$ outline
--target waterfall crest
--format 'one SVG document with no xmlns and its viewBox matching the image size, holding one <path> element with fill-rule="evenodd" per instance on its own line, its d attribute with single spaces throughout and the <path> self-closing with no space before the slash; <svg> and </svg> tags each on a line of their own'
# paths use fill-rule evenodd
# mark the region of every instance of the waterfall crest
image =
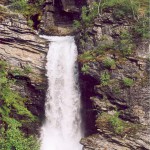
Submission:
<svg viewBox="0 0 150 150">
<path fill-rule="evenodd" d="M 82 136 L 81 133 L 81 128 L 80 105 L 80 95 L 78 83 L 78 69 L 76 61 L 77 59 L 77 48 L 75 44 L 74 37 L 71 36 L 59 37 L 42 36 L 50 41 L 49 50 L 47 57 L 47 65 L 46 65 L 48 81 L 48 86 L 47 97 L 45 105 L 45 112 L 46 118 L 44 123 L 41 129 L 41 150 L 81 150 L 82 148 L 79 142 Z"/>
</svg>

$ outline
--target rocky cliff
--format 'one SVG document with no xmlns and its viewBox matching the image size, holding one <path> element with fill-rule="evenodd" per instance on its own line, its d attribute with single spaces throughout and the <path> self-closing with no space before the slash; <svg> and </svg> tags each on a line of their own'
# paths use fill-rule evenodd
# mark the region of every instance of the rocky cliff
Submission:
<svg viewBox="0 0 150 150">
<path fill-rule="evenodd" d="M 84 29 L 82 29 L 76 38 L 80 54 L 78 60 L 80 64 L 81 71 L 80 78 L 82 93 L 83 106 L 86 108 L 84 113 L 86 133 L 88 136 L 82 139 L 81 142 L 84 146 L 84 150 L 136 150 L 134 149 L 143 150 L 150 150 L 150 95 L 149 88 L 150 90 L 149 77 L 149 66 L 150 64 L 148 59 L 149 55 L 149 40 L 140 40 L 139 36 L 134 39 L 135 44 L 130 54 L 121 54 L 122 52 L 118 51 L 119 47 L 116 46 L 123 40 L 126 44 L 121 46 L 126 48 L 127 43 L 124 41 L 129 39 L 129 35 L 125 39 L 123 38 L 120 42 L 119 38 L 123 34 L 131 33 L 132 23 L 126 18 L 121 18 L 118 20 L 114 17 L 111 10 L 107 10 L 93 21 L 95 22 Z"/>
<path fill-rule="evenodd" d="M 15 85 L 14 85 L 13 89 L 17 91 L 24 97 L 28 98 L 27 106 L 29 109 L 33 114 L 41 119 L 44 114 L 44 107 L 45 95 L 46 87 L 47 83 L 45 75 L 45 71 L 46 57 L 48 49 L 48 44 L 44 39 L 40 38 L 38 34 L 32 29 L 27 26 L 27 22 L 26 20 L 22 15 L 15 13 L 12 12 L 5 7 L 4 6 L 0 6 L 0 41 L 0 60 L 5 60 L 11 67 L 12 73 L 10 70 L 10 76 L 15 79 L 17 84 Z M 38 128 L 33 128 L 33 130 L 38 130 Z"/>
<path fill-rule="evenodd" d="M 85 124 L 85 137 L 81 141 L 85 150 L 132 150 L 136 149 L 141 150 L 150 150 L 150 117 L 149 68 L 150 64 L 148 59 L 150 53 L 148 47 L 148 40 L 136 38 L 131 42 L 130 33 L 133 23 L 132 18 L 115 17 L 111 9 L 106 11 L 105 11 L 86 27 L 80 29 L 76 37 L 77 44 L 79 51 L 80 81 L 82 96 L 82 101 L 84 109 L 83 113 L 83 117 Z M 26 104 L 33 114 L 40 118 L 42 118 L 44 114 L 44 105 L 46 86 L 45 68 L 46 56 L 48 49 L 48 45 L 46 41 L 38 36 L 36 32 L 27 26 L 27 22 L 23 16 L 9 11 L 7 8 L 0 6 L 0 60 L 4 60 L 9 63 L 13 72 L 10 71 L 10 76 L 18 81 L 16 85 L 14 85 L 13 89 L 19 92 L 23 97 L 27 97 L 28 101 Z M 81 7 L 85 4 L 91 4 L 92 0 L 85 1 L 71 0 L 61 0 L 57 1 L 51 0 L 47 0 L 44 5 L 43 15 L 40 27 L 39 32 L 50 35 L 63 35 L 72 34 L 72 23 L 74 19 L 78 19 L 81 12 Z M 35 126 L 26 128 L 26 132 L 35 132 L 39 125 L 35 128 Z M 0 4 L 3 4 L 7 1 L 3 0 Z M 122 48 L 120 52 L 120 47 Z"/>
<path fill-rule="evenodd" d="M 44 5 L 42 21 L 41 22 L 40 28 L 40 32 L 45 34 L 52 35 L 68 35 L 73 33 L 73 28 L 72 26 L 73 20 L 78 18 L 80 14 L 81 6 L 82 8 L 83 4 L 86 4 L 86 1 L 70 0 L 57 0 L 59 1 L 53 0 L 47 0 Z"/>
</svg>

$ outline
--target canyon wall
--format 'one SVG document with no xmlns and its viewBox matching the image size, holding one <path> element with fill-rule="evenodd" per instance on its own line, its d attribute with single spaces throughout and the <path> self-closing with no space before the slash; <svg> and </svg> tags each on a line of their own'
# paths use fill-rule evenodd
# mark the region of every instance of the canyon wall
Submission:
<svg viewBox="0 0 150 150">
<path fill-rule="evenodd" d="M 48 44 L 46 40 L 45 42 L 45 39 L 40 38 L 36 31 L 27 26 L 27 22 L 25 18 L 21 15 L 17 13 L 14 13 L 9 10 L 5 7 L 1 6 L 2 11 L 0 17 L 0 60 L 4 60 L 5 61 L 9 64 L 10 67 L 10 77 L 16 80 L 16 85 L 13 86 L 13 90 L 18 91 L 22 96 L 27 98 L 28 99 L 27 104 L 26 104 L 29 110 L 36 116 L 41 119 L 44 115 L 44 108 L 45 94 L 47 87 L 47 80 L 45 75 L 46 73 L 45 69 L 47 50 L 48 52 Z M 31 130 L 34 132 L 39 129 L 34 127 Z M 30 129 L 32 127 L 29 127 L 29 131 Z M 12 69 L 13 71 L 12 73 L 11 71 Z"/>
<path fill-rule="evenodd" d="M 41 23 L 40 28 L 40 32 L 49 35 L 68 35 L 73 34 L 73 28 L 72 26 L 73 20 L 79 18 L 79 16 L 81 11 L 81 7 L 87 2 L 84 0 L 85 1 L 71 0 L 57 0 L 59 1 L 51 0 L 47 0 L 44 5 L 43 14 Z"/>
<path fill-rule="evenodd" d="M 150 63 L 148 59 L 150 54 L 149 47 L 149 42 L 147 39 L 143 40 L 139 40 L 139 37 L 134 39 L 135 46 L 130 55 L 124 56 L 116 49 L 119 42 L 118 37 L 123 33 L 130 32 L 131 27 L 131 23 L 124 18 L 118 20 L 114 19 L 111 11 L 107 11 L 95 19 L 94 23 L 85 28 L 80 30 L 76 39 L 79 51 L 80 77 L 83 105 L 85 108 L 85 127 L 87 130 L 87 136 L 80 141 L 84 146 L 84 150 L 132 150 L 136 149 L 141 150 L 150 150 L 150 92 L 149 71 Z M 119 122 L 130 125 L 121 131 L 115 131 L 119 127 L 124 127 Z M 127 85 L 123 79 L 128 79 L 132 81 L 132 85 Z M 112 117 L 115 124 L 111 125 Z M 116 117 L 116 113 L 120 114 Z"/>
<path fill-rule="evenodd" d="M 84 150 L 132 150 L 136 149 L 141 150 L 150 150 L 150 98 L 149 69 L 150 64 L 148 58 L 150 53 L 148 40 L 135 40 L 134 42 L 136 46 L 130 56 L 123 57 L 118 51 L 113 51 L 111 46 L 117 43 L 122 31 L 130 31 L 131 24 L 124 18 L 117 20 L 113 18 L 111 11 L 107 11 L 95 19 L 93 24 L 88 27 L 79 30 L 75 36 L 79 52 L 80 84 L 82 95 L 83 110 L 82 113 L 86 131 L 85 136 L 81 141 L 84 146 Z M 46 57 L 48 49 L 48 43 L 44 39 L 40 38 L 36 31 L 28 27 L 26 19 L 21 15 L 13 13 L 6 8 L 3 8 L 0 17 L 0 59 L 8 62 L 12 69 L 16 68 L 16 71 L 10 74 L 12 78 L 16 79 L 17 83 L 13 88 L 19 92 L 23 96 L 29 99 L 27 106 L 31 111 L 35 115 L 41 119 L 44 115 L 44 108 L 45 94 L 47 87 L 47 80 L 45 76 L 45 69 Z M 73 20 L 79 18 L 81 11 L 81 7 L 86 4 L 89 4 L 93 1 L 63 0 L 55 1 L 47 0 L 43 6 L 43 14 L 39 30 L 40 34 L 55 35 L 66 35 L 74 34 L 74 31 L 72 27 Z M 123 131 L 120 129 L 123 133 L 119 134 L 118 132 L 115 133 L 109 121 L 110 117 L 115 117 L 115 122 L 122 122 L 120 126 L 122 127 L 122 123 L 127 124 L 127 128 Z M 39 125 L 28 128 L 31 132 L 37 132 Z M 102 46 L 106 48 L 106 44 L 109 48 L 102 52 L 97 49 Z M 107 65 L 105 60 L 115 60 L 112 64 Z M 80 57 L 87 52 L 88 58 L 80 58 Z M 24 70 L 28 70 L 28 74 L 22 73 Z M 130 82 L 125 83 L 125 79 Z M 119 112 L 118 116 L 115 116 L 117 112 Z M 104 78 L 108 78 L 103 81 L 101 80 Z M 3 0 L 1 4 L 6 3 Z"/>
</svg>

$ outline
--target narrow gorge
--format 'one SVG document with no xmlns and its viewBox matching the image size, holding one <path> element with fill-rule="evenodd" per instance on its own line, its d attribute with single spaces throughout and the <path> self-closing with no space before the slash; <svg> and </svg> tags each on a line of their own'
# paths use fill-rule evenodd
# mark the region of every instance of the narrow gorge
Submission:
<svg viewBox="0 0 150 150">
<path fill-rule="evenodd" d="M 149 0 L 60 0 L 1 0 L 0 3 L 0 150 L 104 150 L 150 150 L 150 57 L 149 34 Z"/>
</svg>

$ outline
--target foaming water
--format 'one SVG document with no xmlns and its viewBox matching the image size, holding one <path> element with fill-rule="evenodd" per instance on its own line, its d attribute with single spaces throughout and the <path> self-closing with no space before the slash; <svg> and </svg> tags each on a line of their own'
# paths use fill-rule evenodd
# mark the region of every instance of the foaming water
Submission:
<svg viewBox="0 0 150 150">
<path fill-rule="evenodd" d="M 58 37 L 42 36 L 50 41 L 49 50 L 47 57 L 47 63 L 46 67 L 47 69 L 48 85 L 47 98 L 45 106 L 45 110 L 46 118 L 44 123 L 41 129 L 41 150 L 81 150 L 82 148 L 79 142 L 82 136 L 81 129 L 80 103 L 80 94 L 78 84 L 78 70 L 76 61 L 77 59 L 77 48 L 75 44 L 74 37 L 70 36 L 62 37 Z"/>
</svg>

